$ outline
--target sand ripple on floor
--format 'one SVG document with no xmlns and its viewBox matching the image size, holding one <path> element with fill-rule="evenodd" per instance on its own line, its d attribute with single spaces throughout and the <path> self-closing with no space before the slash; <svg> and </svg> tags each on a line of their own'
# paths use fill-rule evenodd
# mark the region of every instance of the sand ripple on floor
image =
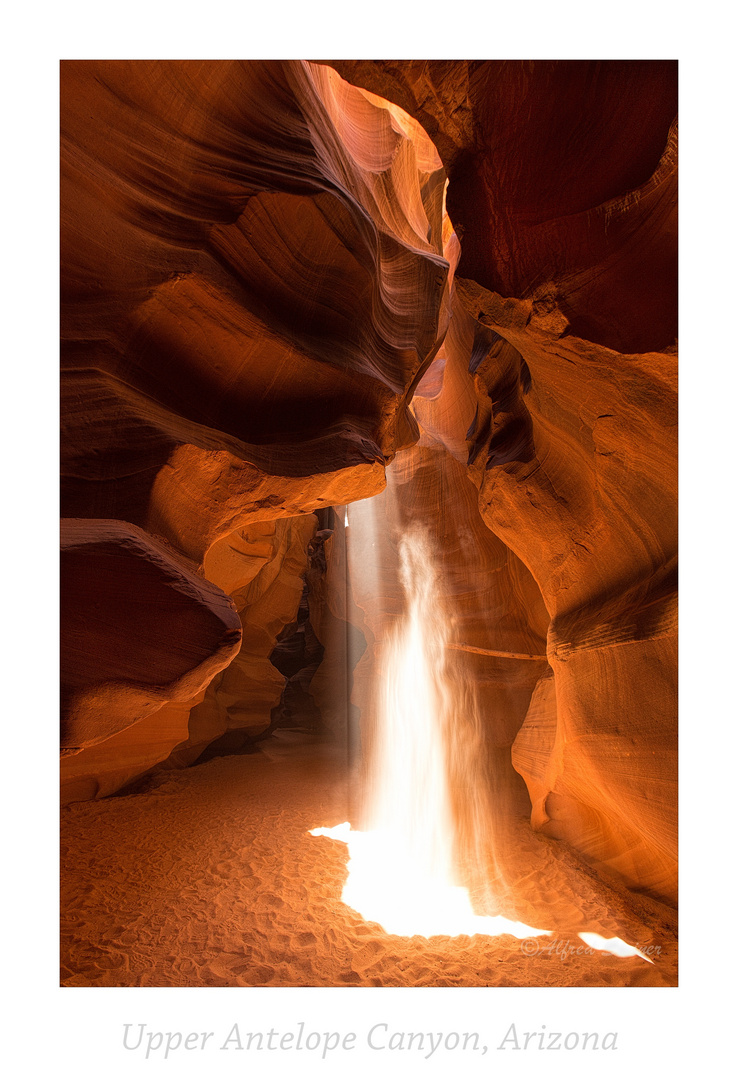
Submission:
<svg viewBox="0 0 738 1080">
<path fill-rule="evenodd" d="M 222 758 L 157 780 L 151 791 L 69 806 L 62 813 L 61 982 L 68 986 L 558 986 L 676 985 L 675 915 L 667 907 L 604 882 L 572 852 L 533 833 L 524 819 L 512 823 L 500 845 L 511 891 L 507 916 L 555 931 L 556 946 L 528 955 L 512 937 L 406 938 L 388 935 L 340 902 L 348 857 L 343 843 L 309 835 L 310 829 L 347 820 L 350 801 L 343 755 L 321 747 L 304 747 L 287 754 L 270 752 Z M 654 947 L 655 964 L 603 954 L 564 957 L 565 942 L 580 946 L 579 929 Z"/>
</svg>

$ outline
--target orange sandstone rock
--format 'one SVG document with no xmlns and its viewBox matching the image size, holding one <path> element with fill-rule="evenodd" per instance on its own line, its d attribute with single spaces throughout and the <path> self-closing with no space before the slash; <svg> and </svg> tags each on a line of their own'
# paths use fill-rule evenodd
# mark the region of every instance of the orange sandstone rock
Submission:
<svg viewBox="0 0 738 1080">
<path fill-rule="evenodd" d="M 62 524 L 61 597 L 62 746 L 71 750 L 95 744 L 150 714 L 167 701 L 186 701 L 198 693 L 237 653 L 241 640 L 241 625 L 233 602 L 216 586 L 187 569 L 159 543 L 134 526 L 116 521 L 72 520 Z"/>
<path fill-rule="evenodd" d="M 448 316 L 447 264 L 442 255 L 443 169 L 430 141 L 391 108 L 348 86 L 330 69 L 296 61 L 63 61 L 61 70 L 62 438 L 62 509 L 67 518 L 116 520 L 137 538 L 143 529 L 185 574 L 206 565 L 212 546 L 240 529 L 374 494 L 384 486 L 384 462 L 418 436 L 407 406 L 415 385 L 437 349 Z M 65 682 L 74 692 L 74 720 L 65 720 L 74 744 L 95 744 L 162 705 L 161 684 L 180 669 L 162 660 L 180 649 L 174 624 L 147 674 L 134 639 L 120 634 L 116 646 L 124 679 L 96 669 L 95 626 L 75 606 L 79 580 L 95 581 L 96 562 L 65 591 L 65 617 L 71 627 L 85 626 L 84 648 L 64 651 Z M 265 713 L 281 680 L 257 648 L 264 697 L 255 715 Z M 130 560 L 117 559 L 117 593 L 126 596 Z M 127 688 L 129 670 L 142 684 L 160 687 L 155 694 Z M 265 609 L 253 625 L 279 624 L 283 615 Z M 96 699 L 81 693 L 89 684 L 98 687 Z M 147 741 L 145 726 L 131 735 Z"/>
<path fill-rule="evenodd" d="M 676 64 L 669 61 L 334 61 L 340 73 L 406 108 L 432 134 L 449 174 L 447 210 L 462 244 L 455 272 L 451 328 L 442 353 L 451 402 L 439 410 L 417 405 L 420 419 L 459 461 L 465 421 L 468 465 L 485 523 L 532 572 L 548 612 L 547 652 L 551 667 L 536 691 L 513 750 L 513 761 L 529 785 L 535 826 L 566 840 L 634 887 L 676 900 L 676 280 Z"/>
<path fill-rule="evenodd" d="M 534 826 L 567 841 L 630 885 L 673 901 L 676 895 L 675 688 L 676 64 L 666 61 L 343 61 L 332 66 L 364 89 L 347 86 L 329 66 L 297 62 L 115 62 L 62 64 L 63 508 L 75 519 L 117 519 L 111 605 L 139 578 L 158 593 L 164 581 L 179 605 L 185 579 L 206 584 L 197 568 L 239 598 L 245 647 L 197 708 L 180 750 L 183 761 L 226 723 L 217 694 L 231 711 L 248 697 L 263 720 L 280 687 L 266 660 L 277 635 L 294 617 L 314 525 L 294 526 L 295 516 L 365 498 L 382 490 L 389 461 L 405 506 L 433 529 L 457 612 L 458 664 L 480 688 L 493 757 L 511 760 L 528 785 Z M 173 732 L 161 708 L 156 738 L 144 715 L 172 692 L 196 698 L 233 643 L 209 622 L 215 592 L 185 608 L 203 634 L 187 625 L 154 650 L 156 677 L 145 682 L 136 636 L 111 631 L 110 612 L 99 627 L 83 614 L 94 606 L 98 553 L 86 543 L 72 546 L 73 588 L 68 591 L 72 645 L 65 655 L 68 741 L 108 748 L 104 794 L 115 781 L 114 739 L 130 763 L 158 760 Z M 392 524 L 406 522 L 390 491 L 377 499 L 379 580 L 356 574 L 351 598 L 339 574 L 345 537 L 340 526 L 324 539 L 326 578 L 314 581 L 314 627 L 328 640 L 350 624 L 367 644 L 355 672 L 354 696 L 370 718 L 369 678 L 382 635 L 402 606 L 392 575 Z M 314 680 L 326 708 L 336 657 L 327 656 Z M 259 523 L 281 518 L 272 535 L 293 538 L 295 559 L 266 538 Z M 449 225 L 442 225 L 446 173 L 418 123 L 432 136 L 447 172 Z M 99 783 L 79 760 L 77 792 Z M 117 667 L 94 666 L 114 653 Z M 341 731 L 340 703 L 330 724 Z"/>
<path fill-rule="evenodd" d="M 202 702 L 191 711 L 189 740 L 176 750 L 177 760 L 184 760 L 183 753 L 191 759 L 217 739 L 224 748 L 242 746 L 245 734 L 252 738 L 268 728 L 273 711 L 279 704 L 285 685 L 285 676 L 269 661 L 279 636 L 295 618 L 303 591 L 304 578 L 308 564 L 308 544 L 316 529 L 316 519 L 313 514 L 291 519 L 272 521 L 241 530 L 217 544 L 206 559 L 206 571 L 228 584 L 243 627 L 241 648 L 228 667 L 212 681 Z M 245 564 L 248 569 L 233 580 L 231 567 L 224 566 L 228 558 L 236 571 Z M 252 569 L 257 572 L 249 579 Z"/>
</svg>

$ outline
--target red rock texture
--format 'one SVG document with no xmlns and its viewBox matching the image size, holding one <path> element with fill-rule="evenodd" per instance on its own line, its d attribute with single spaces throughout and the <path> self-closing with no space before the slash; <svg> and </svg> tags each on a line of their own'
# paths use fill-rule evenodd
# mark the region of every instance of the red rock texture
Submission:
<svg viewBox="0 0 738 1080">
<path fill-rule="evenodd" d="M 526 715 L 534 688 L 548 667 L 546 656 L 547 615 L 538 587 L 524 564 L 485 526 L 477 508 L 477 493 L 463 466 L 421 429 L 421 445 L 401 452 L 388 469 L 388 490 L 368 502 L 349 507 L 348 541 L 350 579 L 355 603 L 363 614 L 359 626 L 369 644 L 356 666 L 352 699 L 361 717 L 361 739 L 365 760 L 371 744 L 381 676 L 387 661 L 384 651 L 406 607 L 399 577 L 399 546 L 402 537 L 417 528 L 428 538 L 433 555 L 436 595 L 434 607 L 443 613 L 448 638 L 444 666 L 446 684 L 456 703 L 454 722 L 462 740 L 478 746 L 495 796 L 488 809 L 493 818 L 524 812 L 528 803 L 522 783 L 511 767 L 511 748 Z M 463 754 L 456 788 L 474 784 L 474 778 L 464 772 Z"/>
<path fill-rule="evenodd" d="M 170 753 L 182 764 L 215 736 L 268 720 L 285 682 L 267 661 L 278 636 L 295 618 L 305 573 L 311 583 L 311 622 L 327 653 L 312 682 L 328 728 L 342 733 L 350 694 L 371 715 L 370 683 L 379 641 L 399 611 L 399 591 L 356 577 L 351 594 L 345 575 L 345 536 L 340 521 L 320 543 L 325 572 L 308 555 L 319 512 L 380 493 L 389 461 L 396 482 L 375 506 L 381 520 L 397 523 L 410 511 L 433 530 L 457 613 L 458 665 L 480 689 L 492 757 L 512 763 L 527 784 L 535 827 L 569 843 L 631 886 L 674 902 L 676 895 L 675 639 L 676 497 L 676 64 L 669 61 L 334 61 L 331 66 L 363 90 L 347 86 L 329 66 L 291 61 L 63 62 L 62 67 L 63 514 L 93 530 L 113 520 L 120 533 L 110 605 L 131 594 L 138 579 L 154 594 L 168 581 L 179 605 L 185 579 L 203 587 L 186 614 L 204 633 L 167 623 L 154 650 L 159 671 L 143 688 L 136 635 L 93 620 L 100 553 L 93 542 L 73 545 L 74 582 L 66 608 L 79 637 L 65 658 L 67 740 L 99 757 L 68 777 L 79 797 L 105 793 Z M 240 656 L 226 669 L 224 638 L 207 613 L 225 592 L 234 596 L 244 630 Z M 181 692 L 197 702 L 187 727 L 177 703 L 144 715 Z M 390 527 L 378 540 L 388 580 L 395 557 Z M 114 684 L 126 688 L 107 708 L 87 707 Z M 357 662 L 353 685 L 335 692 L 336 674 Z M 442 227 L 445 174 L 450 225 Z M 221 671 L 207 692 L 200 674 Z"/>
<path fill-rule="evenodd" d="M 66 516 L 120 517 L 160 534 L 191 557 L 201 559 L 212 542 L 248 521 L 296 513 L 380 490 L 384 458 L 416 437 L 405 408 L 418 373 L 435 347 L 447 266 L 439 254 L 443 176 L 439 162 L 417 161 L 414 148 L 386 109 L 378 108 L 327 69 L 296 62 L 68 62 L 62 65 L 62 239 L 64 403 L 63 507 Z"/>
<path fill-rule="evenodd" d="M 190 719 L 189 740 L 177 749 L 177 760 L 192 760 L 212 742 L 222 749 L 243 746 L 244 736 L 254 738 L 269 727 L 273 711 L 280 703 L 286 678 L 270 660 L 279 637 L 294 619 L 301 600 L 308 563 L 307 547 L 316 529 L 315 515 L 306 515 L 297 518 L 269 521 L 240 530 L 216 544 L 206 558 L 205 568 L 212 578 L 227 585 L 240 616 L 243 629 L 241 648 L 228 667 L 213 679 L 202 702 L 193 709 Z"/>
<path fill-rule="evenodd" d="M 676 65 L 670 62 L 340 62 L 335 65 L 347 77 L 404 105 L 431 133 L 449 171 L 448 211 L 461 240 L 451 331 L 446 341 L 444 381 L 452 379 L 454 407 L 435 422 L 446 445 L 458 451 L 465 415 L 469 468 L 485 523 L 531 569 L 549 614 L 548 655 L 552 670 L 538 686 L 512 758 L 529 785 L 535 826 L 568 841 L 634 886 L 676 899 L 676 584 L 676 293 Z M 473 377 L 474 412 L 464 369 Z"/>
<path fill-rule="evenodd" d="M 513 325 L 522 312 L 516 304 L 516 317 L 486 318 L 505 338 L 495 344 L 475 372 L 480 429 L 488 416 L 488 428 L 471 450 L 476 456 L 471 470 L 480 489 L 480 508 L 485 520 L 533 571 L 550 615 L 548 651 L 556 682 L 557 738 L 548 771 L 549 793 L 534 809 L 534 823 L 580 847 L 634 884 L 673 899 L 676 887 L 676 376 L 674 354 L 621 355 L 569 335 L 562 338 L 532 321 L 521 331 Z M 499 300 L 491 300 L 487 311 L 499 310 Z"/>
<path fill-rule="evenodd" d="M 104 718 L 122 728 L 92 743 L 82 740 L 83 745 L 62 757 L 62 802 L 109 795 L 156 766 L 171 768 L 190 765 L 210 746 L 234 749 L 269 726 L 272 710 L 279 705 L 286 680 L 268 659 L 280 634 L 294 617 L 302 593 L 309 541 L 317 525 L 313 514 L 293 519 L 278 519 L 248 526 L 218 541 L 206 555 L 204 571 L 209 581 L 198 575 L 194 579 L 204 596 L 218 596 L 238 630 L 225 662 L 218 664 L 215 656 L 206 664 L 198 690 L 176 700 L 172 691 L 163 686 L 145 718 L 132 723 L 126 710 L 131 701 L 148 703 L 153 697 L 131 684 L 93 684 L 82 699 L 84 718 L 96 733 Z M 63 612 L 62 641 L 79 642 L 75 634 L 80 618 L 86 627 L 87 665 L 98 679 L 105 660 L 98 650 L 106 645 L 98 624 L 105 613 L 115 655 L 127 664 L 136 661 L 150 681 L 156 674 L 157 651 L 169 662 L 177 649 L 185 649 L 182 621 L 172 617 L 173 598 L 164 587 L 159 594 L 140 588 L 146 577 L 136 580 L 118 552 L 106 575 L 96 564 L 81 563 L 96 591 L 93 605 L 82 607 L 79 580 L 63 577 L 70 598 L 68 619 Z M 125 589 L 138 606 L 132 624 L 114 590 Z M 77 671 L 80 662 L 65 649 L 62 655 L 63 671 Z M 204 652 L 208 641 L 204 628 L 193 639 Z M 72 522 L 87 535 L 94 522 Z M 106 581 L 110 582 L 112 593 L 103 592 Z M 151 571 L 145 561 L 141 573 Z M 148 541 L 155 550 L 161 545 Z M 142 530 L 131 530 L 143 538 Z"/>
<path fill-rule="evenodd" d="M 81 801 L 103 798 L 117 792 L 155 768 L 172 759 L 175 748 L 188 741 L 191 710 L 203 699 L 205 692 L 204 688 L 199 694 L 181 703 L 170 701 L 145 717 L 102 741 L 86 746 L 78 751 L 62 751 L 60 777 L 60 800 L 63 805 Z"/>
<path fill-rule="evenodd" d="M 115 521 L 138 538 L 136 575 L 147 579 L 145 535 L 187 574 L 209 572 L 213 545 L 245 528 L 373 494 L 384 486 L 384 462 L 418 435 L 406 408 L 414 386 L 438 346 L 447 312 L 446 264 L 440 253 L 444 175 L 429 139 L 411 140 L 392 109 L 372 102 L 329 69 L 294 61 L 64 61 L 61 66 L 62 442 L 62 511 L 64 518 Z M 90 747 L 163 704 L 161 686 L 175 687 L 186 648 L 175 619 L 162 626 L 152 661 L 157 692 L 127 690 L 111 709 L 79 704 L 84 687 L 122 685 L 142 679 L 135 636 L 126 634 L 126 615 L 115 637 L 119 670 L 108 672 L 95 641 L 97 624 L 86 619 L 89 602 L 81 581 L 94 593 L 100 558 L 90 545 L 74 549 L 74 582 L 65 592 L 65 619 L 84 646 L 65 650 L 64 730 L 76 747 Z M 267 712 L 283 681 L 267 661 L 274 635 L 295 613 L 251 590 L 241 604 L 254 609 L 244 620 L 243 648 L 226 682 L 234 683 L 247 655 L 263 699 L 251 709 L 255 721 Z M 137 582 L 118 558 L 116 594 L 99 601 L 122 604 Z M 197 657 L 216 673 L 222 653 L 204 634 Z M 150 737 L 138 726 L 131 736 L 145 745 Z"/>
<path fill-rule="evenodd" d="M 62 748 L 76 749 L 97 743 L 148 715 L 167 701 L 187 701 L 206 686 L 218 671 L 228 666 L 241 645 L 241 624 L 233 603 L 218 587 L 193 573 L 171 557 L 165 547 L 134 526 L 118 521 L 66 520 L 62 529 L 61 590 Z"/>
<path fill-rule="evenodd" d="M 672 345 L 676 336 L 676 150 L 677 68 L 676 61 L 340 61 L 333 64 L 348 79 L 398 103 L 423 124 L 437 146 L 449 175 L 448 212 L 463 246 L 459 274 L 504 297 L 527 297 L 544 287 L 553 293 L 574 335 L 627 353 L 656 351 Z"/>
</svg>

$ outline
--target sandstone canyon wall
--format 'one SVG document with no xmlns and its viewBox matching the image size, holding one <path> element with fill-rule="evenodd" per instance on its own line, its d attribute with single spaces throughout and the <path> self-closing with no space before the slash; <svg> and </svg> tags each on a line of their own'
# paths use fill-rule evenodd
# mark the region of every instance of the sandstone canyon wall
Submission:
<svg viewBox="0 0 738 1080">
<path fill-rule="evenodd" d="M 447 211 L 461 242 L 447 364 L 471 375 L 476 402 L 467 433 L 468 467 L 486 524 L 532 572 L 550 617 L 547 652 L 551 668 L 539 683 L 513 749 L 513 760 L 531 791 L 533 825 L 569 842 L 634 886 L 672 900 L 676 897 L 676 64 L 671 62 L 414 62 L 335 62 L 346 78 L 394 100 L 423 123 L 438 147 L 449 175 Z"/>
<path fill-rule="evenodd" d="M 326 651 L 309 687 L 328 731 L 339 739 L 370 718 L 373 675 L 384 633 L 399 611 L 394 530 L 421 520 L 434 536 L 455 610 L 455 662 L 478 689 L 491 759 L 527 784 L 534 827 L 571 844 L 630 885 L 671 901 L 676 897 L 675 577 L 676 423 L 676 66 L 669 62 L 502 61 L 164 62 L 64 62 L 62 66 L 62 508 L 67 524 L 62 602 L 64 782 L 69 799 L 108 794 L 157 763 L 188 764 L 216 739 L 266 728 L 281 700 L 286 680 L 268 658 L 295 621 L 307 579 L 311 626 Z M 349 530 L 340 519 L 344 506 L 381 493 L 387 464 L 393 481 L 371 510 L 386 589 L 345 565 L 353 529 L 369 513 L 365 502 L 349 507 Z"/>
<path fill-rule="evenodd" d="M 268 660 L 277 637 L 297 612 L 309 538 L 317 521 L 295 517 L 380 491 L 387 459 L 418 436 L 407 406 L 417 380 L 438 347 L 448 300 L 441 234 L 444 174 L 429 139 L 412 140 L 390 108 L 380 107 L 328 69 L 299 62 L 67 62 L 62 63 L 62 512 L 73 538 L 62 602 L 64 784 L 71 797 L 106 793 L 163 759 L 177 743 L 181 760 L 234 726 L 257 728 L 280 698 L 284 679 Z M 289 518 L 291 556 L 273 527 L 264 567 L 249 581 L 262 524 Z M 188 733 L 186 709 L 155 738 L 169 704 L 197 701 Z M 230 550 L 243 565 L 228 567 L 216 549 L 229 537 Z M 160 612 L 159 623 L 139 636 L 150 607 Z M 215 690 L 198 700 L 218 671 Z M 153 645 L 152 665 L 140 662 Z"/>
</svg>

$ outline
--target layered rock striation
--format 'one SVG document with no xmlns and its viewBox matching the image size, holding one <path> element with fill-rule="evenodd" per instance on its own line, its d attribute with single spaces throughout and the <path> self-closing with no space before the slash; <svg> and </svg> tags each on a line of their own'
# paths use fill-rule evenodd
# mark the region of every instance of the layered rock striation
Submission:
<svg viewBox="0 0 738 1080">
<path fill-rule="evenodd" d="M 98 742 L 141 718 L 165 700 L 186 700 L 231 662 L 241 642 L 241 626 L 233 603 L 220 589 L 187 570 L 141 530 L 117 521 L 89 523 L 85 520 L 65 521 L 62 533 L 61 587 L 62 747 L 75 749 Z M 177 626 L 177 640 L 171 641 L 170 627 Z"/>
<path fill-rule="evenodd" d="M 414 386 L 440 344 L 448 314 L 447 265 L 441 254 L 441 219 L 445 176 L 431 142 L 385 103 L 379 104 L 326 68 L 295 61 L 63 61 L 61 70 L 62 440 L 62 514 L 84 525 L 89 542 L 75 545 L 63 612 L 73 641 L 65 650 L 64 739 L 79 754 L 128 728 L 142 752 L 127 755 L 140 771 L 169 753 L 151 746 L 144 717 L 188 693 L 193 702 L 227 661 L 219 635 L 205 629 L 194 647 L 190 624 L 180 618 L 179 583 L 156 632 L 148 683 L 139 670 L 140 645 L 126 615 L 178 577 L 160 572 L 162 558 L 202 584 L 201 614 L 216 602 L 207 578 L 235 596 L 245 630 L 230 674 L 219 677 L 224 702 L 214 710 L 229 730 L 248 681 L 259 688 L 247 726 L 261 722 L 281 693 L 283 678 L 267 660 L 278 635 L 294 617 L 302 586 L 286 589 L 296 605 L 271 595 L 285 569 L 280 546 L 270 548 L 272 593 L 263 592 L 266 570 L 243 591 L 211 568 L 214 550 L 224 538 L 245 534 L 268 523 L 375 493 L 384 485 L 384 464 L 418 435 L 407 408 Z M 88 617 L 90 605 L 113 624 L 118 603 L 125 608 L 115 636 L 116 665 L 106 668 L 109 628 Z M 73 765 L 75 790 L 90 791 L 101 778 L 80 759 Z M 103 573 L 100 550 L 115 523 L 127 538 L 115 560 L 106 547 Z M 302 570 L 311 522 L 296 523 Z M 189 750 L 213 732 L 207 722 L 201 735 L 181 731 Z M 186 686 L 180 654 L 195 650 Z M 199 729 L 208 699 L 201 701 L 194 728 Z M 235 636 L 233 605 L 222 596 Z M 108 587 L 107 567 L 115 565 L 115 586 Z"/>
<path fill-rule="evenodd" d="M 420 158 L 387 109 L 379 108 L 329 70 L 295 62 L 136 62 L 65 62 L 62 68 L 63 502 L 64 516 L 120 518 L 158 534 L 191 558 L 201 561 L 211 543 L 249 521 L 285 516 L 373 493 L 382 487 L 384 460 L 417 436 L 406 406 L 419 373 L 437 346 L 447 267 L 439 252 L 444 175 L 437 159 Z"/>
<path fill-rule="evenodd" d="M 479 491 L 479 509 L 486 524 L 532 572 L 548 612 L 547 652 L 551 668 L 540 680 L 513 748 L 513 762 L 529 785 L 534 826 L 571 843 L 631 884 L 673 901 L 676 895 L 676 63 L 663 61 L 412 62 L 336 62 L 344 76 L 400 103 L 431 133 L 449 172 L 448 213 L 461 243 L 444 377 L 454 379 L 457 411 L 467 414 L 468 473 Z M 441 437 L 458 452 L 462 415 L 446 420 Z M 462 372 L 465 367 L 473 385 L 474 409 Z"/>
<path fill-rule="evenodd" d="M 378 563 L 391 579 L 393 528 L 422 519 L 435 537 L 456 616 L 457 663 L 480 690 L 490 755 L 513 765 L 528 787 L 534 827 L 572 845 L 631 886 L 672 902 L 676 896 L 676 64 L 669 61 L 517 61 L 153 62 L 66 62 L 62 65 L 63 513 L 72 523 L 64 727 L 77 798 L 106 793 L 159 760 L 185 764 L 215 739 L 269 723 L 286 681 L 268 658 L 295 621 L 308 578 L 310 623 L 326 652 L 307 691 L 332 732 L 354 731 L 349 695 L 369 719 L 372 681 L 383 634 L 402 608 L 398 589 L 345 570 L 352 526 L 328 519 L 335 505 L 357 524 L 391 464 L 393 484 L 374 504 Z M 142 674 L 135 637 L 104 613 L 137 587 L 141 598 L 174 590 L 162 626 L 152 624 L 156 664 Z"/>
</svg>

